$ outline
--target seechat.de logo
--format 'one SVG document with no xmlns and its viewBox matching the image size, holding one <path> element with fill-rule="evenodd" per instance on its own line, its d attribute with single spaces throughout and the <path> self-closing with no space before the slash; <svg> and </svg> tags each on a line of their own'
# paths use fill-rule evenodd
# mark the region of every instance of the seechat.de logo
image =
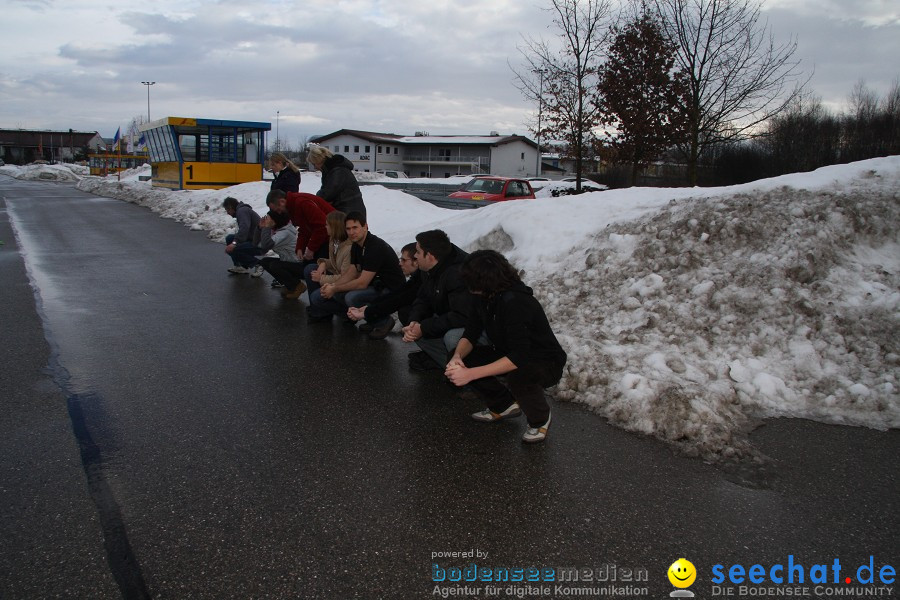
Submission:
<svg viewBox="0 0 900 600">
<path fill-rule="evenodd" d="M 678 589 L 670 593 L 670 597 L 694 597 L 693 593 L 686 589 L 692 585 L 696 579 L 697 571 L 693 564 L 685 558 L 678 558 L 669 568 L 667 572 L 668 578 L 671 584 Z"/>
</svg>

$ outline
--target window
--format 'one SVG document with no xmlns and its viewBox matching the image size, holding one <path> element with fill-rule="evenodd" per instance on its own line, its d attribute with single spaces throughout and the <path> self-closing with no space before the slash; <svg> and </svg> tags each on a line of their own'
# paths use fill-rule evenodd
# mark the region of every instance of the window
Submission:
<svg viewBox="0 0 900 600">
<path fill-rule="evenodd" d="M 382 153 L 382 146 L 378 145 L 380 146 L 377 146 L 377 153 L 380 154 Z"/>
<path fill-rule="evenodd" d="M 364 150 L 366 154 L 370 153 L 370 146 L 368 145 L 366 145 Z"/>
<path fill-rule="evenodd" d="M 344 145 L 346 146 L 344 146 L 344 151 L 345 153 L 349 153 L 349 146 Z"/>
<path fill-rule="evenodd" d="M 360 146 L 356 145 L 354 147 L 354 153 L 358 154 L 359 152 Z"/>
<path fill-rule="evenodd" d="M 390 154 L 390 148 L 389 146 L 385 146 L 385 152 L 386 154 Z"/>
<path fill-rule="evenodd" d="M 183 160 L 192 162 L 197 161 L 197 134 L 179 134 L 179 145 Z"/>
<path fill-rule="evenodd" d="M 438 155 L 440 159 L 446 161 L 450 161 L 451 155 L 451 149 L 439 149 L 438 151 Z"/>
<path fill-rule="evenodd" d="M 397 155 L 398 153 L 399 148 L 397 147 L 395 147 L 394 150 L 394 154 Z"/>
<path fill-rule="evenodd" d="M 335 145 L 334 148 L 334 152 L 338 152 L 340 151 L 340 147 L 339 145 Z"/>
<path fill-rule="evenodd" d="M 524 160 L 525 158 L 525 154 L 523 151 L 521 154 L 521 159 Z"/>
</svg>

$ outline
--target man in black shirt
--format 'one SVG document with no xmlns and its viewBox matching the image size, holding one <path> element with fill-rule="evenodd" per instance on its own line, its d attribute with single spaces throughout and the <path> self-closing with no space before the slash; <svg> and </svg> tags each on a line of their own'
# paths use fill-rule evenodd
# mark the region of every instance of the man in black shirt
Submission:
<svg viewBox="0 0 900 600">
<path fill-rule="evenodd" d="M 402 248 L 399 262 L 401 270 L 408 279 L 405 284 L 396 290 L 381 296 L 371 303 L 360 307 L 352 307 L 348 309 L 348 317 L 355 322 L 365 319 L 365 323 L 359 326 L 360 331 L 366 333 L 373 339 L 384 339 L 392 330 L 396 322 L 391 315 L 396 312 L 403 327 L 409 324 L 410 320 L 409 316 L 422 280 L 421 273 L 418 269 L 416 258 L 416 243 L 412 242 Z M 373 327 L 372 323 L 381 323 L 378 328 Z M 387 321 L 383 320 L 388 317 Z"/>
<path fill-rule="evenodd" d="M 365 215 L 359 212 L 353 211 L 347 215 L 345 222 L 348 237 L 353 243 L 351 250 L 351 268 L 335 283 L 323 285 L 319 290 L 325 302 L 307 308 L 310 322 L 329 321 L 333 315 L 345 316 L 349 307 L 357 307 L 365 305 L 381 295 L 400 288 L 406 281 L 393 248 L 384 241 L 373 234 L 369 233 Z M 386 321 L 390 317 L 384 317 L 381 321 Z"/>
</svg>

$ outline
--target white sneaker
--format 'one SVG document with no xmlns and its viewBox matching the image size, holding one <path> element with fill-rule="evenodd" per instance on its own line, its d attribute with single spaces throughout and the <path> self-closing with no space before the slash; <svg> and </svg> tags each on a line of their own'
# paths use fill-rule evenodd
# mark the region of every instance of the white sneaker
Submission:
<svg viewBox="0 0 900 600">
<path fill-rule="evenodd" d="M 551 420 L 549 415 L 547 421 L 542 425 L 537 428 L 529 426 L 522 438 L 522 441 L 526 443 L 536 443 L 544 441 L 546 437 Z"/>
<path fill-rule="evenodd" d="M 487 409 L 471 414 L 471 417 L 475 420 L 481 422 L 493 422 L 516 417 L 522 414 L 521 410 L 516 402 L 501 413 L 495 413 Z"/>
<path fill-rule="evenodd" d="M 236 265 L 228 269 L 228 271 L 232 273 L 239 274 L 247 273 L 250 271 L 242 266 Z"/>
<path fill-rule="evenodd" d="M 249 273 L 251 277 L 255 278 L 259 278 L 263 275 L 264 271 L 263 267 L 261 265 L 257 265 L 249 269 Z"/>
</svg>

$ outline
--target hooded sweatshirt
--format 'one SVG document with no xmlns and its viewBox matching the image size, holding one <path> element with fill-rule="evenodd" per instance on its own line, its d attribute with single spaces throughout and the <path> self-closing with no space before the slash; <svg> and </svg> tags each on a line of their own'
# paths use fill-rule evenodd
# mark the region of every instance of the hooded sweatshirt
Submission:
<svg viewBox="0 0 900 600">
<path fill-rule="evenodd" d="M 475 308 L 471 313 L 463 336 L 475 345 L 482 332 L 486 333 L 494 347 L 515 364 L 517 368 L 526 368 L 529 363 L 537 361 L 548 362 L 558 367 L 560 376 L 567 359 L 567 355 L 560 345 L 551 328 L 542 306 L 534 296 L 531 288 L 520 282 L 512 287 L 489 298 L 482 298 L 474 302 Z"/>
<path fill-rule="evenodd" d="M 239 202 L 235 212 L 235 219 L 237 220 L 238 230 L 234 239 L 235 243 L 251 242 L 254 246 L 258 246 L 260 233 L 258 225 L 259 225 L 260 217 L 247 203 Z"/>
</svg>

